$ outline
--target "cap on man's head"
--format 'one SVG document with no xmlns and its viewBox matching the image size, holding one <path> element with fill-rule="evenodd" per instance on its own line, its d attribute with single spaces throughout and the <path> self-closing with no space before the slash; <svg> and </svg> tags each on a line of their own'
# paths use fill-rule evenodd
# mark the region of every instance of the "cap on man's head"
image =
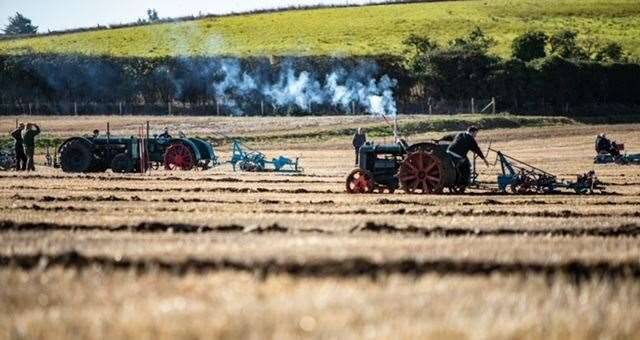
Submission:
<svg viewBox="0 0 640 340">
<path fill-rule="evenodd" d="M 470 126 L 469 128 L 468 126 L 467 132 L 472 133 L 477 132 L 480 130 L 475 126 Z"/>
</svg>

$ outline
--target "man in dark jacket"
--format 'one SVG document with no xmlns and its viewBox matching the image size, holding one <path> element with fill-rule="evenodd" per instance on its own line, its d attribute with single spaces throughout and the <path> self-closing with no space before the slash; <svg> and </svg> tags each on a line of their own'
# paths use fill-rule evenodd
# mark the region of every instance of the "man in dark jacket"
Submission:
<svg viewBox="0 0 640 340">
<path fill-rule="evenodd" d="M 35 171 L 34 161 L 35 145 L 35 138 L 41 131 L 38 125 L 32 123 L 28 123 L 25 128 L 22 132 L 22 138 L 24 146 L 27 159 L 27 163 L 26 170 L 29 171 Z"/>
<path fill-rule="evenodd" d="M 358 165 L 359 161 L 359 151 L 360 147 L 366 143 L 366 136 L 364 132 L 363 133 L 362 128 L 358 128 L 356 133 L 353 138 L 352 144 L 355 150 L 355 164 Z"/>
<path fill-rule="evenodd" d="M 12 132 L 11 134 L 15 141 L 14 148 L 15 148 L 16 162 L 15 171 L 21 171 L 26 170 L 27 158 L 24 149 L 22 136 L 22 132 L 25 127 L 24 123 L 20 123 L 17 129 Z"/>
<path fill-rule="evenodd" d="M 462 176 L 462 178 L 469 179 L 471 174 L 470 163 L 467 154 L 471 151 L 483 160 L 486 166 L 490 165 L 477 143 L 475 139 L 478 132 L 478 128 L 474 126 L 470 126 L 465 132 L 461 132 L 457 134 L 447 149 L 447 152 L 454 161 L 458 170 Z"/>
</svg>

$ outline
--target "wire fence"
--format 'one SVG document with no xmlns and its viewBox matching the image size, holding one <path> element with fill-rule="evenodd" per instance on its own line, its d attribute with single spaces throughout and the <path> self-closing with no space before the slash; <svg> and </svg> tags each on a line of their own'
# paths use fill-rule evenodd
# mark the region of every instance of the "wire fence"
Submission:
<svg viewBox="0 0 640 340">
<path fill-rule="evenodd" d="M 37 102 L 33 103 L 0 104 L 0 115 L 183 115 L 206 116 L 224 116 L 239 115 L 248 116 L 335 115 L 350 115 L 369 114 L 366 108 L 354 102 L 346 108 L 329 105 L 310 105 L 306 110 L 293 106 L 279 107 L 266 102 L 245 103 L 241 106 L 229 106 L 214 102 L 195 104 L 178 102 L 147 104 L 143 104 L 123 102 L 103 103 L 88 102 Z M 404 114 L 445 114 L 468 113 L 496 113 L 496 102 L 495 98 L 455 100 L 456 101 L 431 98 L 421 100 L 398 100 L 396 104 L 397 112 Z"/>
</svg>

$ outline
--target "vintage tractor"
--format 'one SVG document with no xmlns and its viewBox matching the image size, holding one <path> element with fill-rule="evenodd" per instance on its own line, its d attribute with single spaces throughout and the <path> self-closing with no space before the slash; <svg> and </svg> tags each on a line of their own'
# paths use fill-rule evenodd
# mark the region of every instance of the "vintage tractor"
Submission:
<svg viewBox="0 0 640 340">
<path fill-rule="evenodd" d="M 73 137 L 64 141 L 58 149 L 60 165 L 64 172 L 102 172 L 110 168 L 115 172 L 140 172 L 151 166 L 157 168 L 162 165 L 168 170 L 190 170 L 194 168 L 205 169 L 216 164 L 218 159 L 210 143 L 197 138 L 160 138 L 156 136 L 147 139 L 143 136 L 119 137 L 113 137 L 108 134 L 104 137 Z"/>
<path fill-rule="evenodd" d="M 636 165 L 640 165 L 640 154 L 627 154 L 625 150 L 625 144 L 621 143 L 619 144 L 614 141 L 611 145 L 615 148 L 620 152 L 620 156 L 614 156 L 607 152 L 598 153 L 594 158 L 594 164 L 608 164 L 613 163 L 623 165 L 630 165 L 628 164 Z"/>
<path fill-rule="evenodd" d="M 470 182 L 472 175 L 470 165 L 462 171 L 457 170 L 451 155 L 446 152 L 449 143 L 437 140 L 409 145 L 404 140 L 400 140 L 395 144 L 376 145 L 368 143 L 359 148 L 359 166 L 349 174 L 346 181 L 346 189 L 348 193 L 393 192 L 400 187 L 407 193 L 413 194 L 420 193 L 424 194 L 443 193 L 445 189 L 453 193 L 463 193 Z"/>
<path fill-rule="evenodd" d="M 475 160 L 456 168 L 452 156 L 446 152 L 449 142 L 434 140 L 429 142 L 408 145 L 402 141 L 396 144 L 377 145 L 365 144 L 359 149 L 359 166 L 348 175 L 346 182 L 346 189 L 348 193 L 392 192 L 401 187 L 406 193 L 439 194 L 447 190 L 451 193 L 463 193 L 471 184 L 479 186 L 475 169 Z M 550 173 L 530 165 L 489 147 L 489 151 L 493 152 L 497 155 L 496 162 L 499 162 L 502 172 L 497 178 L 498 188 L 503 192 L 510 191 L 517 194 L 554 193 L 561 189 L 569 189 L 578 194 L 586 194 L 604 190 L 602 183 L 598 180 L 593 170 L 576 177 L 575 181 L 562 180 Z"/>
</svg>

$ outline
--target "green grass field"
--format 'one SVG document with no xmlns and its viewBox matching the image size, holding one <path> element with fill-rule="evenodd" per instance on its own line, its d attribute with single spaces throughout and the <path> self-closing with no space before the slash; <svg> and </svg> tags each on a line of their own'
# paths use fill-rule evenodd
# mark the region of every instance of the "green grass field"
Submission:
<svg viewBox="0 0 640 340">
<path fill-rule="evenodd" d="M 498 43 L 493 52 L 508 57 L 510 43 L 515 36 L 529 29 L 537 29 L 552 32 L 562 29 L 578 30 L 583 39 L 593 39 L 600 42 L 617 41 L 633 55 L 640 56 L 640 2 L 636 0 L 487 0 L 482 1 L 461 1 L 289 11 L 265 14 L 212 18 L 186 22 L 162 24 L 15 40 L 0 41 L 0 53 L 44 52 L 49 53 L 79 53 L 93 55 L 140 56 L 145 57 L 187 55 L 226 55 L 249 56 L 282 55 L 353 55 L 400 54 L 403 49 L 401 41 L 411 33 L 426 35 L 443 42 L 465 34 L 477 25 L 497 39 Z"/>
</svg>

